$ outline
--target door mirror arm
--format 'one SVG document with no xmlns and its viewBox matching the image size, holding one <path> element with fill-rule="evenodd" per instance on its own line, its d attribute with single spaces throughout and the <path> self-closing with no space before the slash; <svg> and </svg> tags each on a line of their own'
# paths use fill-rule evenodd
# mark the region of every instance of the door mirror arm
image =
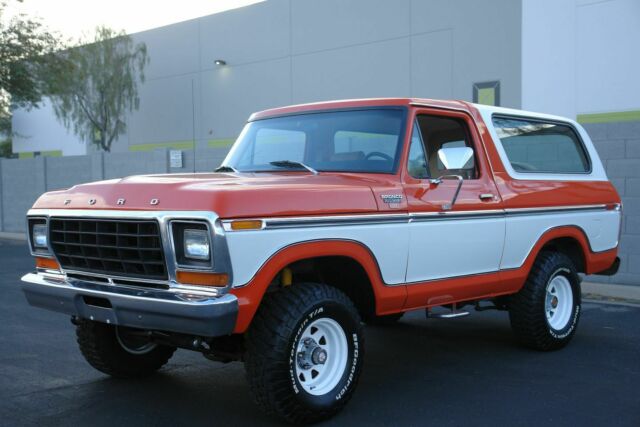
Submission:
<svg viewBox="0 0 640 427">
<path fill-rule="evenodd" d="M 455 204 L 460 191 L 464 180 L 462 176 L 458 175 L 443 175 L 439 177 L 434 179 L 429 179 L 429 183 L 436 186 L 442 183 L 446 179 L 450 180 L 455 179 L 459 182 L 451 202 L 450 203 L 446 203 L 442 205 L 442 210 L 447 211 L 451 210 Z"/>
</svg>

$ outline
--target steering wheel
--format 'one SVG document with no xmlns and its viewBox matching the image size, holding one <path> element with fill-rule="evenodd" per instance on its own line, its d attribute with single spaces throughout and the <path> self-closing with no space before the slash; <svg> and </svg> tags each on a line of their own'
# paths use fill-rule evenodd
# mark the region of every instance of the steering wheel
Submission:
<svg viewBox="0 0 640 427">
<path fill-rule="evenodd" d="M 390 156 L 384 153 L 376 151 L 372 151 L 365 156 L 365 160 L 369 160 L 372 157 L 380 157 L 385 160 L 392 162 L 393 162 L 393 158 Z"/>
</svg>

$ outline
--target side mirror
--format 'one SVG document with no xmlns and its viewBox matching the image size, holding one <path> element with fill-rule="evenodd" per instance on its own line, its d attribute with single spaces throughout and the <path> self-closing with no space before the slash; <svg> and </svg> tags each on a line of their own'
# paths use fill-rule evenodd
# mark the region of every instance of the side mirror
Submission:
<svg viewBox="0 0 640 427">
<path fill-rule="evenodd" d="M 447 170 L 460 170 L 473 168 L 473 163 L 474 153 L 472 148 L 468 147 L 450 147 L 448 148 L 442 148 L 437 152 L 438 158 Z"/>
<path fill-rule="evenodd" d="M 468 147 L 450 147 L 439 149 L 437 153 L 439 160 L 447 170 L 459 170 L 472 169 L 474 166 L 473 162 L 474 158 L 474 153 L 472 148 Z M 459 181 L 451 202 L 443 204 L 442 207 L 443 211 L 451 210 L 455 204 L 463 182 L 463 177 L 459 175 L 444 175 L 434 179 L 430 179 L 430 183 L 434 185 L 440 185 L 444 179 L 454 179 Z"/>
</svg>

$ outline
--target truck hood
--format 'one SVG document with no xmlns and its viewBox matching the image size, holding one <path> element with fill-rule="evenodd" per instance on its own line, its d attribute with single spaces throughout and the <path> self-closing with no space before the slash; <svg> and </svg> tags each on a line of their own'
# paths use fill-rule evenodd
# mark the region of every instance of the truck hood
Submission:
<svg viewBox="0 0 640 427">
<path fill-rule="evenodd" d="M 314 175 L 297 172 L 279 172 L 275 173 L 234 174 L 220 173 L 150 175 L 123 178 L 78 185 L 66 190 L 47 192 L 36 201 L 33 208 L 56 209 L 176 210 L 189 211 L 214 211 L 222 218 L 239 218 L 243 217 L 376 212 L 383 205 L 373 193 L 385 192 L 385 188 L 394 191 L 395 186 L 388 176 L 365 174 L 325 173 Z"/>
</svg>

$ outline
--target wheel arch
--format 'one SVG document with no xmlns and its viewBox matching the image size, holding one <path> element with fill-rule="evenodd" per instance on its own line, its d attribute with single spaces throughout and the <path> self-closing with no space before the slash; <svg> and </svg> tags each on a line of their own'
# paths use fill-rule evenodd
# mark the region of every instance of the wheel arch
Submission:
<svg viewBox="0 0 640 427">
<path fill-rule="evenodd" d="M 617 254 L 617 248 L 612 249 L 600 252 L 594 252 L 591 247 L 588 237 L 584 230 L 580 226 L 574 225 L 563 225 L 546 230 L 540 237 L 529 253 L 523 265 L 520 269 L 520 274 L 514 272 L 517 276 L 517 292 L 524 284 L 524 282 L 529 275 L 535 261 L 542 251 L 553 250 L 561 252 L 568 256 L 574 263 L 578 272 L 586 274 L 593 274 L 606 269 L 613 263 Z M 512 274 L 506 273 L 505 279 L 509 278 Z"/>
<path fill-rule="evenodd" d="M 337 282 L 327 283 L 339 288 L 352 298 L 360 310 L 370 310 L 374 313 L 378 313 L 388 311 L 390 307 L 402 307 L 406 298 L 406 291 L 405 286 L 385 286 L 380 269 L 373 252 L 364 244 L 355 240 L 339 239 L 325 239 L 299 242 L 282 248 L 268 259 L 246 285 L 230 290 L 238 297 L 239 311 L 234 333 L 243 333 L 249 326 L 260 304 L 265 293 L 275 284 L 278 277 L 286 268 L 306 262 L 315 262 L 324 263 L 341 260 L 347 267 L 360 268 L 361 278 L 366 278 L 366 282 L 362 281 L 356 282 L 356 287 L 345 286 L 351 282 L 346 282 L 342 285 Z M 355 296 L 356 292 L 360 292 L 361 296 Z"/>
</svg>

